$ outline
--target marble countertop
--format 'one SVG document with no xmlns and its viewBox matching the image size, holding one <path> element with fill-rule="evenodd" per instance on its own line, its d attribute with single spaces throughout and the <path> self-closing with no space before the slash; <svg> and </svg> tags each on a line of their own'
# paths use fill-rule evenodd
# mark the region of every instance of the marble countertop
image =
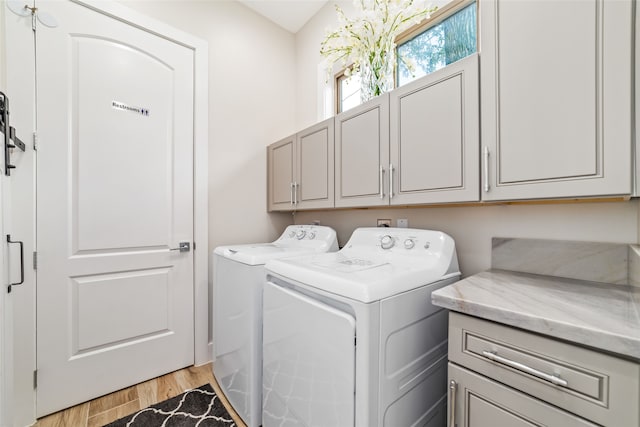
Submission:
<svg viewBox="0 0 640 427">
<path fill-rule="evenodd" d="M 493 269 L 469 277 L 432 293 L 432 300 L 434 304 L 448 309 L 546 335 L 640 360 L 640 286 L 616 285 Z"/>
</svg>

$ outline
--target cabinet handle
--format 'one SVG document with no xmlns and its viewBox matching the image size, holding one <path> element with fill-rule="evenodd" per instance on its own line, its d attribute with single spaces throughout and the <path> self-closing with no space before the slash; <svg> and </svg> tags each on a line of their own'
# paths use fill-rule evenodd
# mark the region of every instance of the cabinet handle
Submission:
<svg viewBox="0 0 640 427">
<path fill-rule="evenodd" d="M 484 172 L 484 192 L 489 192 L 490 187 L 489 184 L 489 148 L 486 146 L 484 146 L 483 154 Z"/>
<path fill-rule="evenodd" d="M 390 184 L 389 193 L 389 198 L 391 199 L 394 197 L 393 177 L 394 168 L 392 164 L 390 164 L 389 167 L 389 180 Z"/>
<path fill-rule="evenodd" d="M 298 202 L 298 188 L 299 184 L 296 182 L 295 181 L 293 185 L 294 187 L 294 205 L 297 206 Z"/>
<path fill-rule="evenodd" d="M 380 199 L 384 199 L 384 187 L 383 189 L 384 184 L 383 177 L 384 173 L 384 169 L 382 165 L 380 165 L 379 170 L 379 184 L 380 188 L 379 195 Z"/>
<path fill-rule="evenodd" d="M 455 420 L 456 416 L 456 401 L 457 383 L 452 379 L 449 384 L 449 404 L 450 412 L 449 427 L 456 427 L 456 422 Z"/>
<path fill-rule="evenodd" d="M 543 372 L 523 364 L 503 357 L 493 352 L 483 351 L 482 354 L 487 358 L 498 363 L 505 365 L 524 372 L 545 380 L 559 386 L 566 387 L 568 386 L 568 382 L 560 377 Z"/>
<path fill-rule="evenodd" d="M 294 206 L 293 205 L 294 203 L 294 184 L 292 181 L 290 184 L 290 205 Z"/>
<path fill-rule="evenodd" d="M 8 286 L 8 293 L 12 292 L 11 291 L 13 286 L 19 285 L 23 284 L 25 279 L 24 270 L 24 250 L 22 241 L 15 241 L 11 240 L 11 236 L 6 234 L 6 242 L 9 244 L 18 244 L 20 248 L 20 281 L 18 282 L 10 283 Z"/>
</svg>

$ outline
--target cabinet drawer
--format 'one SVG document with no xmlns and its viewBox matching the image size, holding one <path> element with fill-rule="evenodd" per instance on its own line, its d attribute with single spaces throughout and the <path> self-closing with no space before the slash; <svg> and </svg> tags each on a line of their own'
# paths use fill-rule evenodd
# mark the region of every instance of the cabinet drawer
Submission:
<svg viewBox="0 0 640 427">
<path fill-rule="evenodd" d="M 507 326 L 452 312 L 449 325 L 449 360 L 454 362 L 557 406 L 604 425 L 627 426 L 637 427 L 640 421 L 638 402 L 640 398 L 640 365 L 630 361 Z"/>
<path fill-rule="evenodd" d="M 558 427 L 596 427 L 597 425 L 532 397 L 453 364 L 449 363 L 448 368 L 449 390 L 449 413 L 453 407 L 455 411 L 455 426 L 460 427 L 506 426 L 513 427 L 530 427 L 535 426 Z M 453 425 L 450 412 L 448 425 Z"/>
</svg>

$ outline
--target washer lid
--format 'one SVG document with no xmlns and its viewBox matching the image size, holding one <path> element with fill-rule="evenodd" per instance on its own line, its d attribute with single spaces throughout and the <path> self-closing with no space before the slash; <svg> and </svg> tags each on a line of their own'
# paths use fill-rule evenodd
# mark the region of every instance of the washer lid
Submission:
<svg viewBox="0 0 640 427">
<path fill-rule="evenodd" d="M 313 253 L 333 252 L 339 250 L 335 231 L 331 227 L 312 225 L 289 225 L 277 240 L 272 243 L 261 243 L 221 246 L 214 248 L 214 254 L 249 265 L 264 265 L 268 260 L 296 256 Z"/>
<path fill-rule="evenodd" d="M 298 256 L 316 252 L 312 248 L 296 247 L 284 247 L 276 245 L 272 243 L 264 243 L 260 244 L 253 244 L 225 246 L 215 247 L 214 254 L 248 265 L 263 265 L 269 260 L 288 257 Z"/>
<path fill-rule="evenodd" d="M 286 280 L 289 279 L 304 285 L 363 302 L 368 303 L 392 296 L 428 284 L 460 275 L 455 248 L 455 244 L 452 238 L 444 233 L 424 230 L 406 229 L 388 229 L 384 231 L 372 229 L 358 229 L 344 248 L 336 253 L 315 254 L 283 260 L 271 260 L 266 263 L 267 274 L 275 274 Z M 394 242 L 403 243 L 389 246 L 381 244 L 383 238 L 389 236 Z M 410 240 L 411 244 L 403 244 Z"/>
</svg>

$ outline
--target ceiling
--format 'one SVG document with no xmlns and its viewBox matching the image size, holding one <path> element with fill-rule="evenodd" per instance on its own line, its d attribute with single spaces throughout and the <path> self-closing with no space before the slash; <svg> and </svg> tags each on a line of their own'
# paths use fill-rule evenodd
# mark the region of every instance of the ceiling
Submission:
<svg viewBox="0 0 640 427">
<path fill-rule="evenodd" d="M 285 29 L 294 34 L 299 31 L 310 18 L 323 6 L 329 1 L 326 0 L 238 0 L 243 4 Z"/>
</svg>

